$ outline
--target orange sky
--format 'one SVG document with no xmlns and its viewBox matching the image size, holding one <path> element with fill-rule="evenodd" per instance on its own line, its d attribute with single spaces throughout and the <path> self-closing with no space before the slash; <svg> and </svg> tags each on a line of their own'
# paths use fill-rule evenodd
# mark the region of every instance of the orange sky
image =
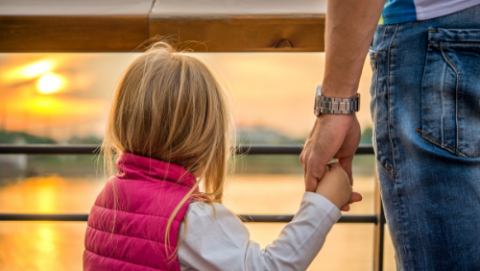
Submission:
<svg viewBox="0 0 480 271">
<path fill-rule="evenodd" d="M 34 134 L 50 136 L 60 140 L 75 136 L 84 136 L 91 135 L 102 136 L 109 104 L 117 81 L 122 72 L 137 54 L 126 53 L 53 54 L 0 54 L 0 124 L 8 130 L 25 130 Z M 259 126 L 267 126 L 295 137 L 305 137 L 313 123 L 313 99 L 316 86 L 321 83 L 323 75 L 324 53 L 196 53 L 195 56 L 203 60 L 218 74 L 221 81 L 225 84 L 235 100 L 234 110 L 237 124 L 242 127 Z M 369 111 L 369 90 L 371 71 L 366 63 L 360 85 L 362 97 L 359 119 L 363 127 L 371 126 Z M 45 86 L 54 85 L 59 87 L 50 93 L 51 89 L 42 89 L 42 79 Z"/>
</svg>

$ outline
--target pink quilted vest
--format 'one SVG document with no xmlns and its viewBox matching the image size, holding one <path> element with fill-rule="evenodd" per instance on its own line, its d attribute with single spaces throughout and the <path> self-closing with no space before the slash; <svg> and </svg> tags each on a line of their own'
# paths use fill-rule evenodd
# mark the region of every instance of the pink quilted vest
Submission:
<svg viewBox="0 0 480 271">
<path fill-rule="evenodd" d="M 118 160 L 116 166 L 119 173 L 107 181 L 106 185 L 97 198 L 89 216 L 85 240 L 85 250 L 83 260 L 83 268 L 88 271 L 111 270 L 121 271 L 132 270 L 144 271 L 163 270 L 181 270 L 176 257 L 172 261 L 168 261 L 165 249 L 165 232 L 168 220 L 177 205 L 196 182 L 195 176 L 180 166 L 128 153 L 123 153 Z M 169 234 L 169 255 L 173 254 L 177 245 L 178 230 L 191 198 L 181 208 L 173 221 Z"/>
</svg>

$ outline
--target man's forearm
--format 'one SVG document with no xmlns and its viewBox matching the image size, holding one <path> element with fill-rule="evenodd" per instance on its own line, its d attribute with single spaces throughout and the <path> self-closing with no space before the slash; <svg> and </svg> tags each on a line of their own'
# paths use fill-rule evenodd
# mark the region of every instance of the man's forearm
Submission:
<svg viewBox="0 0 480 271">
<path fill-rule="evenodd" d="M 324 81 L 323 80 L 322 92 L 326 97 L 347 98 L 354 97 L 356 94 L 364 62 L 383 8 L 386 0 L 328 0 L 326 19 L 325 42 L 326 59 Z"/>
</svg>

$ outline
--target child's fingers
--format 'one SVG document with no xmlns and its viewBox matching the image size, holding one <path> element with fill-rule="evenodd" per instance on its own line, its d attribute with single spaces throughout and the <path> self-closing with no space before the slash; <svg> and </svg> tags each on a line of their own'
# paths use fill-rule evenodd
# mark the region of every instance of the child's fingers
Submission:
<svg viewBox="0 0 480 271">
<path fill-rule="evenodd" d="M 331 162 L 327 164 L 329 165 L 327 166 L 330 166 L 332 168 L 338 168 L 342 166 L 337 162 Z"/>
<path fill-rule="evenodd" d="M 328 164 L 329 166 L 330 167 L 328 172 L 338 177 L 343 176 L 346 178 L 348 178 L 348 177 L 342 166 L 337 162 L 333 162 Z"/>
<path fill-rule="evenodd" d="M 347 204 L 343 206 L 340 210 L 343 211 L 349 211 L 350 209 L 350 204 L 361 201 L 363 199 L 360 193 L 356 192 L 352 192 L 350 199 Z"/>
<path fill-rule="evenodd" d="M 328 164 L 329 170 L 330 171 L 334 171 L 343 170 L 342 166 L 337 162 L 332 162 Z"/>
<path fill-rule="evenodd" d="M 348 203 L 348 204 L 352 204 L 353 203 L 362 201 L 363 198 L 361 194 L 357 192 L 352 192 L 350 199 Z"/>
</svg>

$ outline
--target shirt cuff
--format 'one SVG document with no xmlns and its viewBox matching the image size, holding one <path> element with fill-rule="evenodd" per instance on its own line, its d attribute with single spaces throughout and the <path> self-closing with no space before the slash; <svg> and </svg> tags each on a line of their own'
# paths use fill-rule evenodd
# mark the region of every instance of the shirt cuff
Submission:
<svg viewBox="0 0 480 271">
<path fill-rule="evenodd" d="M 323 196 L 313 192 L 305 192 L 302 199 L 302 202 L 308 202 L 313 205 L 317 209 L 319 209 L 326 213 L 328 217 L 332 219 L 332 222 L 336 223 L 341 217 L 342 215 L 340 210 L 333 203 Z"/>
</svg>

